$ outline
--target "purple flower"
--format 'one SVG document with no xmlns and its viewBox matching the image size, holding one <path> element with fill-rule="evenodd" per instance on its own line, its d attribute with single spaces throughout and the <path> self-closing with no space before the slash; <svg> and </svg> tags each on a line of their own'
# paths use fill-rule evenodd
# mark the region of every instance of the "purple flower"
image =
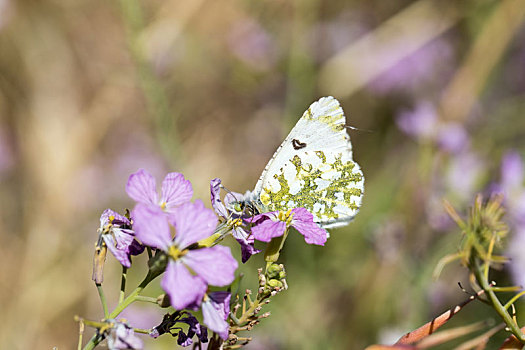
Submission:
<svg viewBox="0 0 525 350">
<path fill-rule="evenodd" d="M 179 319 L 178 322 L 182 322 L 188 324 L 188 333 L 183 335 L 182 339 L 180 338 L 181 332 L 179 332 L 179 337 L 177 340 L 178 344 L 183 346 L 187 346 L 182 343 L 188 343 L 187 339 L 191 340 L 196 334 L 198 338 L 202 343 L 208 343 L 207 328 L 200 324 L 196 318 L 190 313 L 185 312 L 182 314 L 186 316 Z M 189 343 L 188 345 L 192 345 L 192 340 Z M 183 339 L 186 338 L 186 340 Z"/>
<path fill-rule="evenodd" d="M 516 284 L 521 286 L 525 285 L 525 254 L 523 254 L 525 247 L 525 225 L 519 224 L 514 223 L 514 233 L 509 243 L 506 251 L 506 255 L 511 259 L 511 264 L 509 265 L 509 269 L 511 273 L 512 279 Z"/>
<path fill-rule="evenodd" d="M 430 83 L 433 85 L 446 82 L 452 72 L 454 64 L 454 53 L 450 43 L 442 39 L 438 39 L 432 41 L 413 52 L 409 52 L 405 43 L 387 48 L 381 57 L 378 62 L 374 62 L 376 66 L 382 66 L 389 65 L 388 69 L 374 80 L 369 86 L 374 93 L 381 94 L 385 94 L 395 91 L 418 92 Z M 404 57 L 396 62 L 392 62 L 392 57 Z"/>
<path fill-rule="evenodd" d="M 144 247 L 134 239 L 135 234 L 131 227 L 130 221 L 125 217 L 107 208 L 100 217 L 100 226 L 99 230 L 106 245 L 111 252 L 122 265 L 129 268 L 131 265 L 130 255 L 138 255 L 144 251 Z"/>
<path fill-rule="evenodd" d="M 207 328 L 199 323 L 195 316 L 185 311 L 176 311 L 173 313 L 164 315 L 161 324 L 151 329 L 149 335 L 154 338 L 156 338 L 164 334 L 168 333 L 174 336 L 174 332 L 178 330 L 177 337 L 177 343 L 182 346 L 190 346 L 193 342 L 192 338 L 196 335 L 202 343 L 208 343 Z M 182 328 L 175 326 L 179 323 L 184 323 L 188 325 L 188 330 L 186 334 Z"/>
<path fill-rule="evenodd" d="M 212 235 L 217 224 L 217 218 L 212 210 L 205 208 L 203 202 L 198 200 L 194 203 L 186 203 L 174 209 L 170 215 L 165 215 L 159 208 L 139 203 L 133 211 L 134 225 L 137 237 L 146 245 L 160 249 L 168 255 L 169 259 L 161 285 L 170 297 L 171 303 L 174 308 L 181 310 L 194 303 L 201 300 L 207 289 L 207 285 L 224 286 L 229 284 L 233 281 L 237 263 L 232 256 L 229 248 L 222 246 L 198 249 L 187 249 L 193 244 Z M 172 241 L 170 223 L 175 229 L 176 235 Z"/>
<path fill-rule="evenodd" d="M 503 157 L 501 168 L 501 184 L 504 189 L 509 190 L 515 190 L 523 187 L 523 182 L 525 177 L 524 170 L 524 165 L 521 157 L 518 152 L 514 151 L 508 151 Z"/>
<path fill-rule="evenodd" d="M 478 155 L 472 152 L 463 152 L 451 158 L 449 167 L 445 176 L 448 189 L 452 193 L 458 198 L 462 200 L 466 200 L 471 197 L 476 190 L 479 180 L 484 170 L 484 162 Z"/>
<path fill-rule="evenodd" d="M 506 253 L 512 261 L 510 265 L 510 269 L 512 277 L 515 283 L 521 285 L 525 284 L 525 269 L 523 268 L 525 261 L 523 252 L 525 245 L 525 167 L 520 154 L 515 151 L 508 151 L 503 157 L 501 167 L 501 182 L 496 186 L 495 192 L 502 192 L 505 197 L 505 204 L 508 209 L 510 219 L 514 232 L 507 249 Z"/>
<path fill-rule="evenodd" d="M 396 123 L 400 130 L 416 139 L 420 141 L 432 141 L 442 150 L 451 153 L 457 154 L 466 149 L 469 144 L 469 139 L 468 134 L 461 124 L 453 123 L 440 123 L 436 109 L 429 101 L 421 101 L 416 105 L 414 109 L 402 111 L 396 119 Z"/>
<path fill-rule="evenodd" d="M 400 130 L 409 135 L 418 139 L 426 140 L 431 138 L 436 128 L 438 119 L 436 111 L 431 103 L 424 101 L 416 105 L 415 109 L 402 111 L 396 120 L 396 122 Z"/>
<path fill-rule="evenodd" d="M 202 311 L 204 322 L 207 326 L 210 329 L 216 333 L 224 340 L 228 339 L 229 331 L 229 325 L 227 321 L 230 311 L 230 303 L 231 293 L 222 291 L 220 292 L 213 292 L 205 295 L 202 304 Z"/>
<path fill-rule="evenodd" d="M 178 206 L 191 200 L 193 193 L 191 182 L 186 180 L 181 173 L 172 172 L 167 174 L 162 183 L 161 195 L 159 200 L 156 187 L 156 182 L 153 176 L 144 169 L 140 169 L 135 173 L 130 175 L 126 188 L 126 192 L 131 198 L 137 202 L 151 206 L 159 207 L 166 212 L 172 212 Z"/>
<path fill-rule="evenodd" d="M 232 192 L 227 194 L 225 198 L 226 206 L 222 202 L 220 198 L 221 180 L 217 178 L 210 181 L 210 186 L 212 206 L 219 217 L 223 218 L 225 220 L 226 230 L 232 232 L 232 236 L 237 240 L 241 247 L 242 262 L 245 263 L 251 256 L 260 252 L 261 251 L 254 248 L 254 237 L 250 233 L 246 231 L 244 223 L 238 215 L 228 210 L 229 204 L 234 201 L 241 201 L 245 197 L 241 194 Z"/>
<path fill-rule="evenodd" d="M 295 208 L 285 212 L 270 212 L 257 215 L 246 221 L 248 221 L 256 224 L 251 231 L 255 239 L 264 242 L 270 242 L 272 238 L 282 236 L 289 227 L 293 227 L 303 235 L 308 244 L 324 245 L 328 237 L 328 233 L 317 225 L 313 220 L 313 215 L 304 208 Z"/>
<path fill-rule="evenodd" d="M 437 136 L 437 144 L 440 149 L 447 152 L 456 154 L 466 149 L 469 144 L 469 137 L 465 129 L 460 125 L 456 123 L 447 123 L 440 127 Z"/>
<path fill-rule="evenodd" d="M 115 322 L 115 326 L 111 329 L 107 341 L 109 350 L 134 349 L 143 349 L 143 341 L 138 337 L 134 334 L 134 330 L 130 326 L 123 322 L 117 322 L 113 320 Z"/>
<path fill-rule="evenodd" d="M 258 71 L 266 71 L 275 65 L 277 58 L 276 46 L 274 40 L 270 35 L 258 22 L 249 19 L 236 22 L 232 27 L 228 36 L 228 45 L 233 54 L 244 63 L 248 65 L 249 67 Z"/>
<path fill-rule="evenodd" d="M 508 151 L 503 157 L 501 168 L 501 179 L 500 190 L 505 195 L 506 205 L 508 207 L 511 218 L 515 223 L 524 226 L 522 231 L 525 231 L 525 187 L 524 183 L 525 177 L 525 173 L 523 161 L 520 155 L 515 151 Z"/>
</svg>

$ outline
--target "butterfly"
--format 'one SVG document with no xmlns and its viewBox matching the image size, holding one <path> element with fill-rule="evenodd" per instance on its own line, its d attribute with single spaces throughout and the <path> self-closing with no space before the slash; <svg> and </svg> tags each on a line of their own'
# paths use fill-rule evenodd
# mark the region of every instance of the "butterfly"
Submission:
<svg viewBox="0 0 525 350">
<path fill-rule="evenodd" d="M 346 131 L 346 118 L 338 101 L 331 96 L 322 98 L 310 105 L 270 160 L 261 175 L 253 191 L 248 191 L 242 200 L 236 203 L 237 209 L 246 210 L 254 214 L 275 211 L 287 211 L 291 209 L 302 207 L 308 210 L 314 217 L 314 221 L 324 228 L 332 228 L 346 225 L 355 217 L 361 205 L 364 191 L 364 176 L 359 166 L 353 159 L 350 138 Z"/>
</svg>

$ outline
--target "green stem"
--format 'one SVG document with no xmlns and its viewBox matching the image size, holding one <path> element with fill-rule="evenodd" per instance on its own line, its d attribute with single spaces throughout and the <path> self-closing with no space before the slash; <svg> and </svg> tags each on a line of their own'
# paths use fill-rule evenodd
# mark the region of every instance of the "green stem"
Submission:
<svg viewBox="0 0 525 350">
<path fill-rule="evenodd" d="M 478 283 L 488 296 L 490 302 L 495 310 L 500 316 L 503 320 L 509 329 L 512 334 L 521 342 L 525 344 L 525 336 L 522 332 L 519 327 L 514 321 L 511 316 L 507 311 L 507 310 L 501 303 L 492 289 L 488 282 L 484 277 L 484 269 L 480 267 L 478 262 L 476 259 L 472 259 L 471 264 L 470 264 L 475 276 Z"/>
<path fill-rule="evenodd" d="M 523 291 L 522 291 L 509 300 L 504 306 L 505 309 L 507 309 L 518 299 L 522 296 L 525 295 L 525 290 Z"/>
<path fill-rule="evenodd" d="M 152 303 L 157 304 L 157 298 L 144 296 L 138 295 L 137 296 L 135 299 L 135 301 L 149 302 Z"/>
<path fill-rule="evenodd" d="M 127 277 L 127 269 L 124 265 L 122 268 L 121 284 L 119 296 L 119 300 L 118 302 L 119 304 L 123 302 L 125 296 L 125 292 Z"/>
<path fill-rule="evenodd" d="M 150 273 L 147 274 L 147 275 L 141 283 L 128 297 L 124 299 L 122 303 L 119 303 L 115 309 L 110 313 L 109 318 L 114 318 L 118 316 L 125 308 L 135 301 L 136 301 L 137 297 L 147 285 L 153 279 Z"/>
<path fill-rule="evenodd" d="M 96 283 L 97 288 L 101 302 L 103 309 L 104 313 L 104 317 L 107 319 L 109 315 L 108 308 L 104 292 L 101 284 Z"/>
<path fill-rule="evenodd" d="M 154 275 L 149 272 L 144 279 L 136 289 L 126 298 L 120 303 L 117 306 L 105 319 L 111 319 L 116 317 L 128 306 L 135 301 L 142 291 L 154 278 L 158 276 L 158 274 Z M 104 338 L 97 333 L 90 340 L 86 345 L 83 350 L 91 350 L 95 348 Z"/>
<path fill-rule="evenodd" d="M 148 329 L 144 329 L 134 328 L 134 332 L 136 333 L 149 334 L 150 332 L 150 330 Z"/>
<path fill-rule="evenodd" d="M 259 300 L 256 300 L 250 307 L 246 312 L 244 312 L 242 316 L 238 320 L 238 324 L 241 325 L 247 321 L 249 317 L 253 314 L 255 310 L 259 305 Z"/>
<path fill-rule="evenodd" d="M 79 337 L 77 349 L 80 350 L 82 349 L 82 344 L 84 329 L 84 325 L 83 320 L 80 320 L 79 323 Z"/>
</svg>

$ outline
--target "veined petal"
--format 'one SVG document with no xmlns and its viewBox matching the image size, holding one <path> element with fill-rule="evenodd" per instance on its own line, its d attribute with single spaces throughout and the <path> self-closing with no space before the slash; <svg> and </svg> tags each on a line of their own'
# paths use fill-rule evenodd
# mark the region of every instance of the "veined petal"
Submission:
<svg viewBox="0 0 525 350">
<path fill-rule="evenodd" d="M 137 202 L 142 203 L 156 205 L 158 204 L 158 196 L 156 190 L 156 183 L 154 177 L 150 173 L 143 169 L 139 169 L 136 173 L 131 174 L 128 180 L 126 187 L 126 192 L 131 198 Z"/>
<path fill-rule="evenodd" d="M 124 216 L 123 216 L 116 212 L 110 209 L 106 209 L 102 214 L 100 218 L 101 228 L 106 225 L 109 224 L 118 225 L 116 226 L 130 225 L 130 223 L 128 219 Z M 113 220 L 110 220 L 111 217 L 113 217 Z"/>
<path fill-rule="evenodd" d="M 162 184 L 161 195 L 161 203 L 165 203 L 166 211 L 170 212 L 174 208 L 182 204 L 190 201 L 193 195 L 193 191 L 192 186 L 190 181 L 184 178 L 183 174 L 174 172 L 168 174 L 164 179 Z"/>
<path fill-rule="evenodd" d="M 230 293 L 226 292 L 216 292 L 214 293 L 210 293 L 209 298 L 203 302 L 202 307 L 203 318 L 204 322 L 208 327 L 210 329 L 216 333 L 224 340 L 228 338 L 229 332 L 229 326 L 226 320 L 229 314 L 229 309 Z"/>
<path fill-rule="evenodd" d="M 194 303 L 200 303 L 206 291 L 207 287 L 206 283 L 200 278 L 191 274 L 181 261 L 177 261 L 169 260 L 164 276 L 161 282 L 161 286 L 166 293 L 170 296 L 171 305 L 177 310 L 181 310 Z"/>
<path fill-rule="evenodd" d="M 515 191 L 517 187 L 520 188 L 523 184 L 525 172 L 524 168 L 525 168 L 521 157 L 519 153 L 515 151 L 508 151 L 504 156 L 502 161 L 501 170 L 501 180 L 503 188 L 507 192 Z"/>
<path fill-rule="evenodd" d="M 254 248 L 254 239 L 253 235 L 249 235 L 242 227 L 234 227 L 232 230 L 232 235 L 237 241 L 241 247 L 241 257 L 242 263 L 245 263 L 251 256 L 260 252 L 261 251 Z"/>
<path fill-rule="evenodd" d="M 112 350 L 131 349 L 137 350 L 143 348 L 143 342 L 140 338 L 135 335 L 133 328 L 128 325 L 124 323 L 119 321 L 116 325 L 110 332 L 107 343 L 108 343 L 108 349 Z"/>
<path fill-rule="evenodd" d="M 251 229 L 252 234 L 256 240 L 266 242 L 270 242 L 272 238 L 282 236 L 286 229 L 286 223 L 281 221 L 274 221 L 270 219 L 266 219 L 268 220 L 263 221 Z"/>
<path fill-rule="evenodd" d="M 277 216 L 278 212 L 276 211 L 272 212 L 268 212 L 255 215 L 251 217 L 245 219 L 246 222 L 252 223 L 256 223 L 259 221 L 265 220 L 267 219 L 271 219 L 275 221 L 277 220 Z"/>
<path fill-rule="evenodd" d="M 218 215 L 224 218 L 228 218 L 228 213 L 225 206 L 224 205 L 220 198 L 220 190 L 221 180 L 218 178 L 214 178 L 216 179 L 211 180 L 210 185 L 211 199 L 211 203 L 213 208 Z"/>
<path fill-rule="evenodd" d="M 216 286 L 224 286 L 229 284 L 233 281 L 235 277 L 234 273 L 238 266 L 238 264 L 231 254 L 230 248 L 218 245 L 210 248 L 191 250 L 182 258 L 185 264 L 198 274 L 201 278 L 209 284 Z"/>
<path fill-rule="evenodd" d="M 318 224 L 313 221 L 313 215 L 304 208 L 296 208 L 292 210 L 293 213 L 292 226 L 304 236 L 306 243 L 320 245 L 324 245 L 327 240 L 328 235 L 327 231 L 321 228 Z"/>
<path fill-rule="evenodd" d="M 143 204 L 138 204 L 132 212 L 132 216 L 134 221 L 133 226 L 137 238 L 144 244 L 153 247 L 161 249 L 166 251 L 171 244 L 172 240 L 167 216 L 157 207 L 150 206 Z"/>
<path fill-rule="evenodd" d="M 192 244 L 213 234 L 213 232 L 216 227 L 218 219 L 212 210 L 204 207 L 203 201 L 197 200 L 193 203 L 186 203 L 176 208 L 170 216 L 173 225 L 176 229 L 174 242 L 181 250 Z"/>
<path fill-rule="evenodd" d="M 128 268 L 131 267 L 131 260 L 130 262 L 128 247 L 118 247 L 118 243 L 115 239 L 111 234 L 103 234 L 102 237 L 107 246 L 110 251 L 115 257 L 123 266 Z M 129 245 L 134 240 L 132 236 Z"/>
</svg>

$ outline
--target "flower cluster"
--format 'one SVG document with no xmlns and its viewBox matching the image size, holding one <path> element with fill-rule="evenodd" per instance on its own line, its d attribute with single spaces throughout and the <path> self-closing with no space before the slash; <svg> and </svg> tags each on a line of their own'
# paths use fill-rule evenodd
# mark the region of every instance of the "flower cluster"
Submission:
<svg viewBox="0 0 525 350">
<path fill-rule="evenodd" d="M 237 193 L 228 192 L 222 202 L 220 194 L 222 187 L 220 179 L 213 179 L 210 184 L 212 210 L 205 207 L 201 200 L 192 201 L 193 191 L 191 183 L 180 173 L 169 173 L 163 180 L 159 195 L 154 177 L 143 168 L 129 176 L 125 191 L 135 202 L 133 209 L 122 215 L 110 209 L 105 210 L 100 218 L 99 239 L 94 261 L 94 279 L 97 284 L 105 310 L 106 320 L 99 328 L 99 334 L 108 339 L 108 346 L 112 349 L 137 349 L 142 347 L 142 342 L 126 321 L 116 321 L 116 316 L 131 303 L 138 300 L 148 300 L 162 307 L 172 306 L 175 311 L 166 314 L 159 325 L 146 332 L 154 339 L 166 333 L 178 338 L 177 343 L 182 346 L 189 346 L 195 342 L 206 343 L 212 348 L 223 343 L 233 346 L 242 338 L 234 334 L 241 330 L 247 330 L 270 314 L 259 314 L 263 304 L 268 302 L 270 297 L 287 288 L 283 265 L 268 264 L 264 273 L 258 268 L 259 286 L 256 300 L 252 301 L 247 293 L 243 300 L 251 302 L 251 307 L 243 309 L 243 314 L 237 318 L 239 304 L 231 305 L 239 300 L 239 296 L 232 302 L 231 291 L 216 291 L 217 287 L 230 287 L 234 280 L 238 265 L 229 248 L 218 244 L 230 234 L 240 245 L 242 263 L 246 262 L 251 256 L 260 252 L 255 246 L 256 241 L 267 243 L 277 239 L 280 250 L 290 228 L 294 228 L 303 235 L 308 244 L 325 245 L 328 233 L 314 222 L 313 215 L 303 208 L 296 208 L 283 212 L 240 212 L 233 209 L 237 203 L 243 203 L 245 196 Z M 113 312 L 109 313 L 102 293 L 102 270 L 106 250 L 110 251 L 123 267 L 123 279 L 119 304 Z M 125 298 L 125 273 L 132 265 L 132 257 L 147 250 L 149 256 L 147 276 L 135 291 Z M 143 287 L 162 274 L 160 285 L 166 293 L 157 298 L 139 297 Z M 264 256 L 268 263 L 276 261 L 268 258 L 268 252 L 276 249 L 269 243 Z M 192 312 L 199 310 L 202 314 L 202 324 Z M 91 341 L 96 345 L 101 339 L 95 338 Z M 208 330 L 213 331 L 215 335 L 208 337 Z M 229 311 L 233 306 L 234 314 Z"/>
<path fill-rule="evenodd" d="M 228 286 L 234 279 L 234 273 L 237 268 L 237 262 L 232 256 L 228 247 L 219 246 L 193 249 L 195 243 L 212 235 L 217 225 L 217 219 L 212 210 L 205 208 L 203 202 L 198 200 L 193 203 L 189 201 L 192 196 L 192 186 L 180 173 L 169 173 L 163 181 L 160 201 L 158 200 L 154 178 L 143 169 L 131 175 L 126 188 L 127 194 L 138 203 L 132 212 L 136 234 L 143 244 L 161 251 L 168 257 L 167 266 L 161 284 L 162 288 L 169 294 L 171 305 L 178 311 L 189 307 L 197 309 L 205 298 L 209 298 L 206 294 L 208 285 L 221 286 Z M 213 330 L 220 334 L 227 334 L 227 324 L 218 317 L 205 317 L 205 323 Z M 176 236 L 171 237 L 173 229 Z"/>
</svg>

